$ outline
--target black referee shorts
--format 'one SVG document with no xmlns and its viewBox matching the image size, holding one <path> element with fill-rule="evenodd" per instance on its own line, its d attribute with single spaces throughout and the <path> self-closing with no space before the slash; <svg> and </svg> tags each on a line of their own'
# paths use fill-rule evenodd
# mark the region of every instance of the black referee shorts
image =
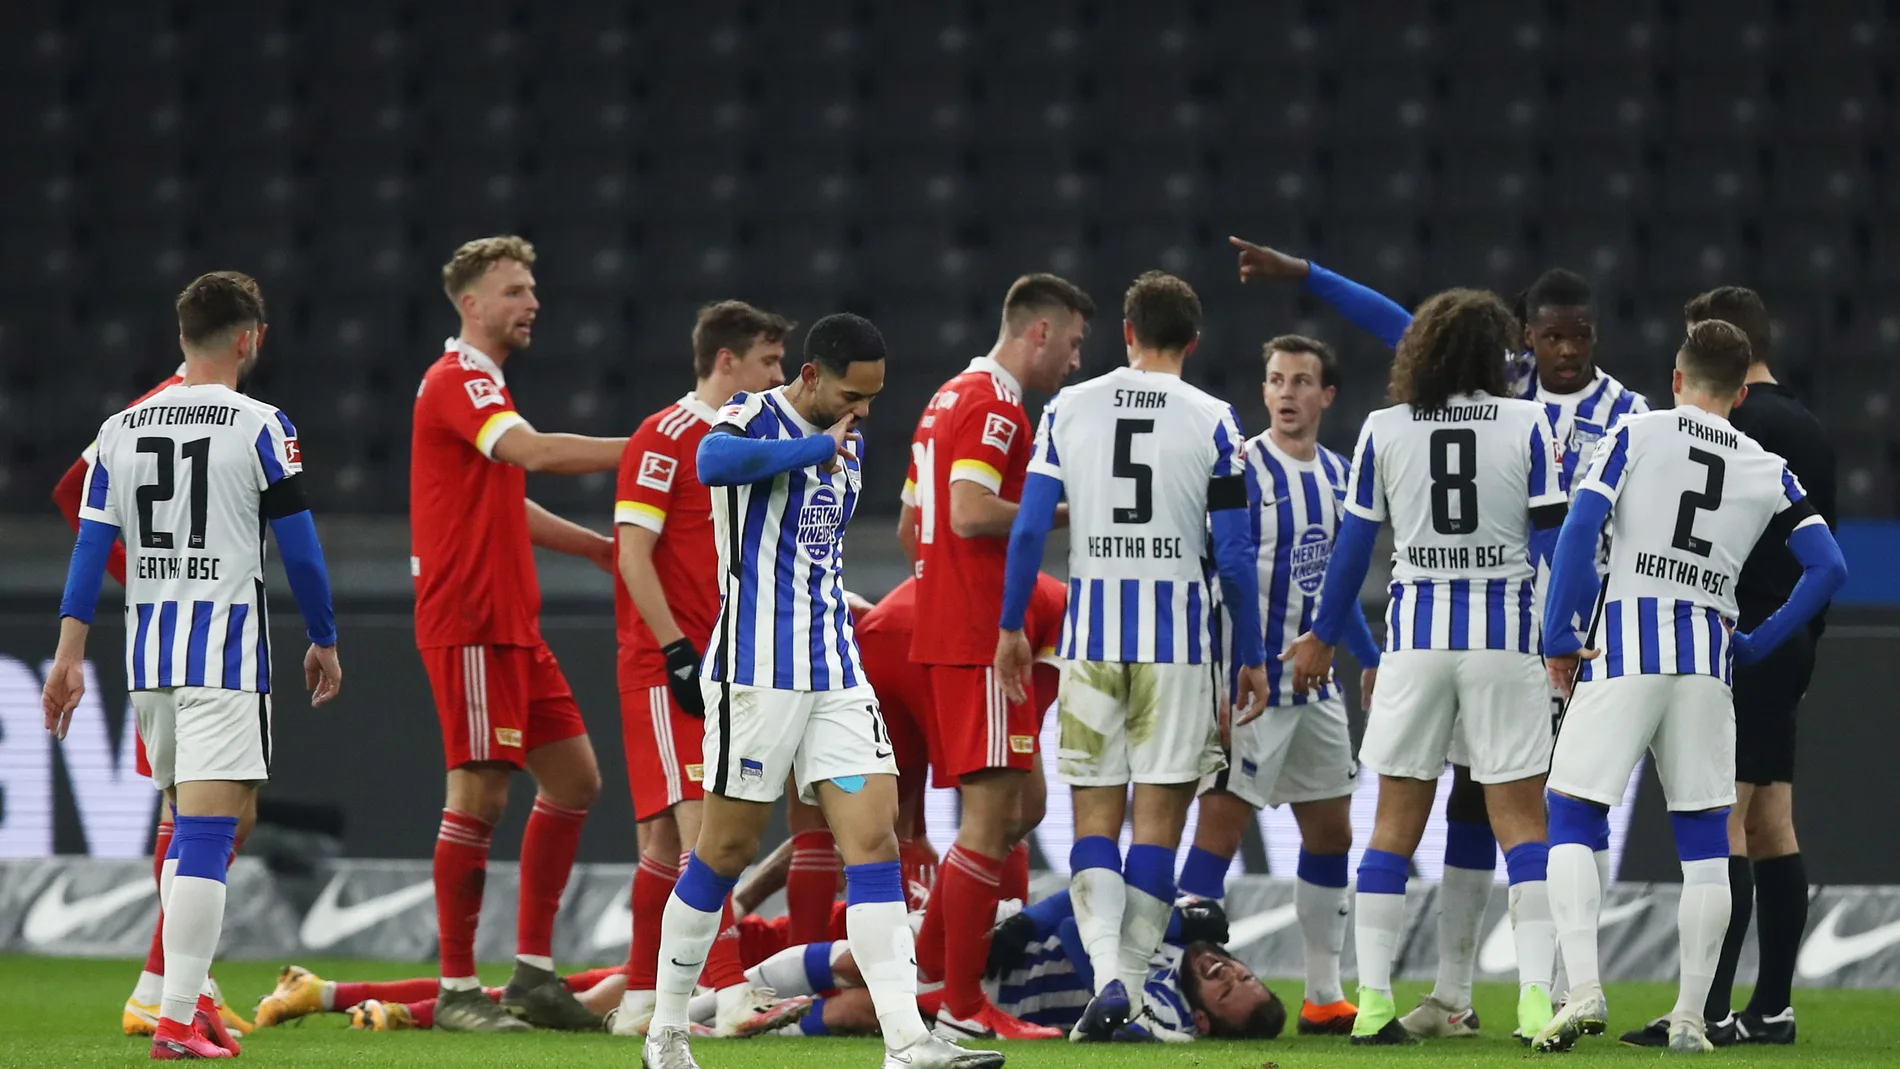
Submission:
<svg viewBox="0 0 1900 1069">
<path fill-rule="evenodd" d="M 1815 665 L 1816 639 L 1804 626 L 1766 658 L 1752 665 L 1734 668 L 1733 689 L 1737 736 L 1736 781 L 1757 785 L 1794 781 L 1797 709 L 1811 679 Z"/>
</svg>

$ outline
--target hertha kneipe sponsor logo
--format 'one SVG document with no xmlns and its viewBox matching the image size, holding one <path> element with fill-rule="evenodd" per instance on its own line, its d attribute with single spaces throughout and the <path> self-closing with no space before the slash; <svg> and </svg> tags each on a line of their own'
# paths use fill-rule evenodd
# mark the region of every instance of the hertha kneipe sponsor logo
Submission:
<svg viewBox="0 0 1900 1069">
<path fill-rule="evenodd" d="M 833 552 L 843 517 L 843 508 L 837 493 L 829 486 L 821 486 L 814 491 L 800 509 L 797 526 L 797 541 L 814 561 L 826 561 Z"/>
<path fill-rule="evenodd" d="M 1290 554 L 1291 575 L 1294 581 L 1304 593 L 1310 595 L 1317 594 L 1321 588 L 1327 563 L 1330 555 L 1331 543 L 1326 531 L 1321 526 L 1312 526 L 1304 529 Z"/>
</svg>

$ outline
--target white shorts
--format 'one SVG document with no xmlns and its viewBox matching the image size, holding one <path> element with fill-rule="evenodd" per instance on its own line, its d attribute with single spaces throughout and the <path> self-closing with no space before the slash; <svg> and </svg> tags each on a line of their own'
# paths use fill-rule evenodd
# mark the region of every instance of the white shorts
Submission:
<svg viewBox="0 0 1900 1069">
<path fill-rule="evenodd" d="M 1225 766 L 1219 734 L 1215 665 L 1070 661 L 1063 665 L 1058 706 L 1058 774 L 1070 786 L 1108 786 L 1134 783 L 1175 784 L 1196 782 Z"/>
<path fill-rule="evenodd" d="M 1353 759 L 1346 707 L 1341 697 L 1334 697 L 1323 701 L 1269 708 L 1252 722 L 1234 728 L 1227 769 L 1208 779 L 1204 788 L 1226 790 L 1257 809 L 1350 796 L 1356 787 L 1358 765 Z"/>
<path fill-rule="evenodd" d="M 1734 804 L 1736 742 L 1734 708 L 1730 686 L 1713 676 L 1648 674 L 1624 676 L 1578 683 L 1564 719 L 1548 784 L 1550 790 L 1608 806 L 1618 805 L 1645 747 L 1651 751 L 1669 810 L 1687 813 Z"/>
<path fill-rule="evenodd" d="M 1454 731 L 1447 758 L 1450 764 L 1470 767 L 1469 746 L 1464 737 L 1464 733 L 1460 724 Z M 1547 687 L 1549 698 L 1548 708 L 1553 726 L 1553 735 L 1564 708 L 1565 700 L 1561 691 Z"/>
<path fill-rule="evenodd" d="M 139 735 L 145 745 L 154 785 L 163 790 L 184 782 L 211 781 L 256 782 L 268 780 L 271 749 L 271 702 L 268 694 L 219 688 L 183 686 L 133 691 L 130 696 L 137 717 Z"/>
<path fill-rule="evenodd" d="M 1395 778 L 1438 780 L 1458 738 L 1474 780 L 1481 783 L 1505 783 L 1545 774 L 1550 766 L 1552 735 L 1547 676 L 1540 656 L 1506 650 L 1400 650 L 1383 655 L 1359 759 L 1364 768 Z"/>
<path fill-rule="evenodd" d="M 829 691 L 780 690 L 701 680 L 706 709 L 704 749 L 706 791 L 731 798 L 766 803 L 774 802 L 783 795 L 788 776 L 796 772 L 800 800 L 816 805 L 815 785 L 821 781 L 882 774 L 897 775 L 897 766 L 875 693 L 869 685 Z"/>
</svg>

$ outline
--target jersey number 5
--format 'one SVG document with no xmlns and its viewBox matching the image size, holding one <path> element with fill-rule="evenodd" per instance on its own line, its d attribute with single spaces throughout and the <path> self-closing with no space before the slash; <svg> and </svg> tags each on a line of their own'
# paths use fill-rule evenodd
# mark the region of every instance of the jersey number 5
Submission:
<svg viewBox="0 0 1900 1069">
<path fill-rule="evenodd" d="M 153 436 L 137 439 L 136 452 L 153 454 L 156 462 L 155 481 L 136 488 L 135 499 L 139 522 L 141 547 L 151 549 L 175 549 L 173 532 L 153 530 L 153 507 L 155 503 L 172 499 L 175 493 L 175 470 L 174 441 L 169 438 Z M 208 492 L 206 474 L 210 438 L 199 438 L 178 445 L 177 452 L 194 465 L 190 487 L 188 549 L 203 549 L 205 542 Z"/>
<path fill-rule="evenodd" d="M 1112 473 L 1114 477 L 1130 479 L 1134 482 L 1134 507 L 1115 507 L 1112 514 L 1113 522 L 1120 524 L 1147 524 L 1152 517 L 1152 494 L 1153 470 L 1151 465 L 1136 462 L 1131 458 L 1134 435 L 1154 432 L 1155 421 L 1151 419 L 1124 419 L 1116 421 Z"/>
<path fill-rule="evenodd" d="M 1672 541 L 1673 547 L 1707 558 L 1711 553 L 1711 544 L 1708 540 L 1697 537 L 1693 531 L 1697 510 L 1713 511 L 1721 506 L 1725 474 L 1725 460 L 1720 456 L 1698 448 L 1690 448 L 1688 455 L 1690 461 L 1704 465 L 1708 469 L 1704 491 L 1686 491 L 1681 495 Z"/>
<path fill-rule="evenodd" d="M 1469 428 L 1447 428 L 1434 431 L 1430 436 L 1431 515 L 1434 532 L 1445 535 L 1462 535 L 1474 532 L 1478 526 L 1478 497 L 1476 479 L 1476 432 Z"/>
</svg>

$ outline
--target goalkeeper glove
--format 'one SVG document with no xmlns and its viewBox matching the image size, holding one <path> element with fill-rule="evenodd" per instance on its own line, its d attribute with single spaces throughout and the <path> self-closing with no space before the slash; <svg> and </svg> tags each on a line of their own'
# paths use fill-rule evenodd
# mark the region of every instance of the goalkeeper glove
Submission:
<svg viewBox="0 0 1900 1069">
<path fill-rule="evenodd" d="M 704 718 L 704 700 L 698 679 L 700 655 L 689 639 L 683 637 L 664 647 L 662 651 L 666 659 L 668 685 L 675 701 L 685 713 L 696 718 Z"/>
</svg>

